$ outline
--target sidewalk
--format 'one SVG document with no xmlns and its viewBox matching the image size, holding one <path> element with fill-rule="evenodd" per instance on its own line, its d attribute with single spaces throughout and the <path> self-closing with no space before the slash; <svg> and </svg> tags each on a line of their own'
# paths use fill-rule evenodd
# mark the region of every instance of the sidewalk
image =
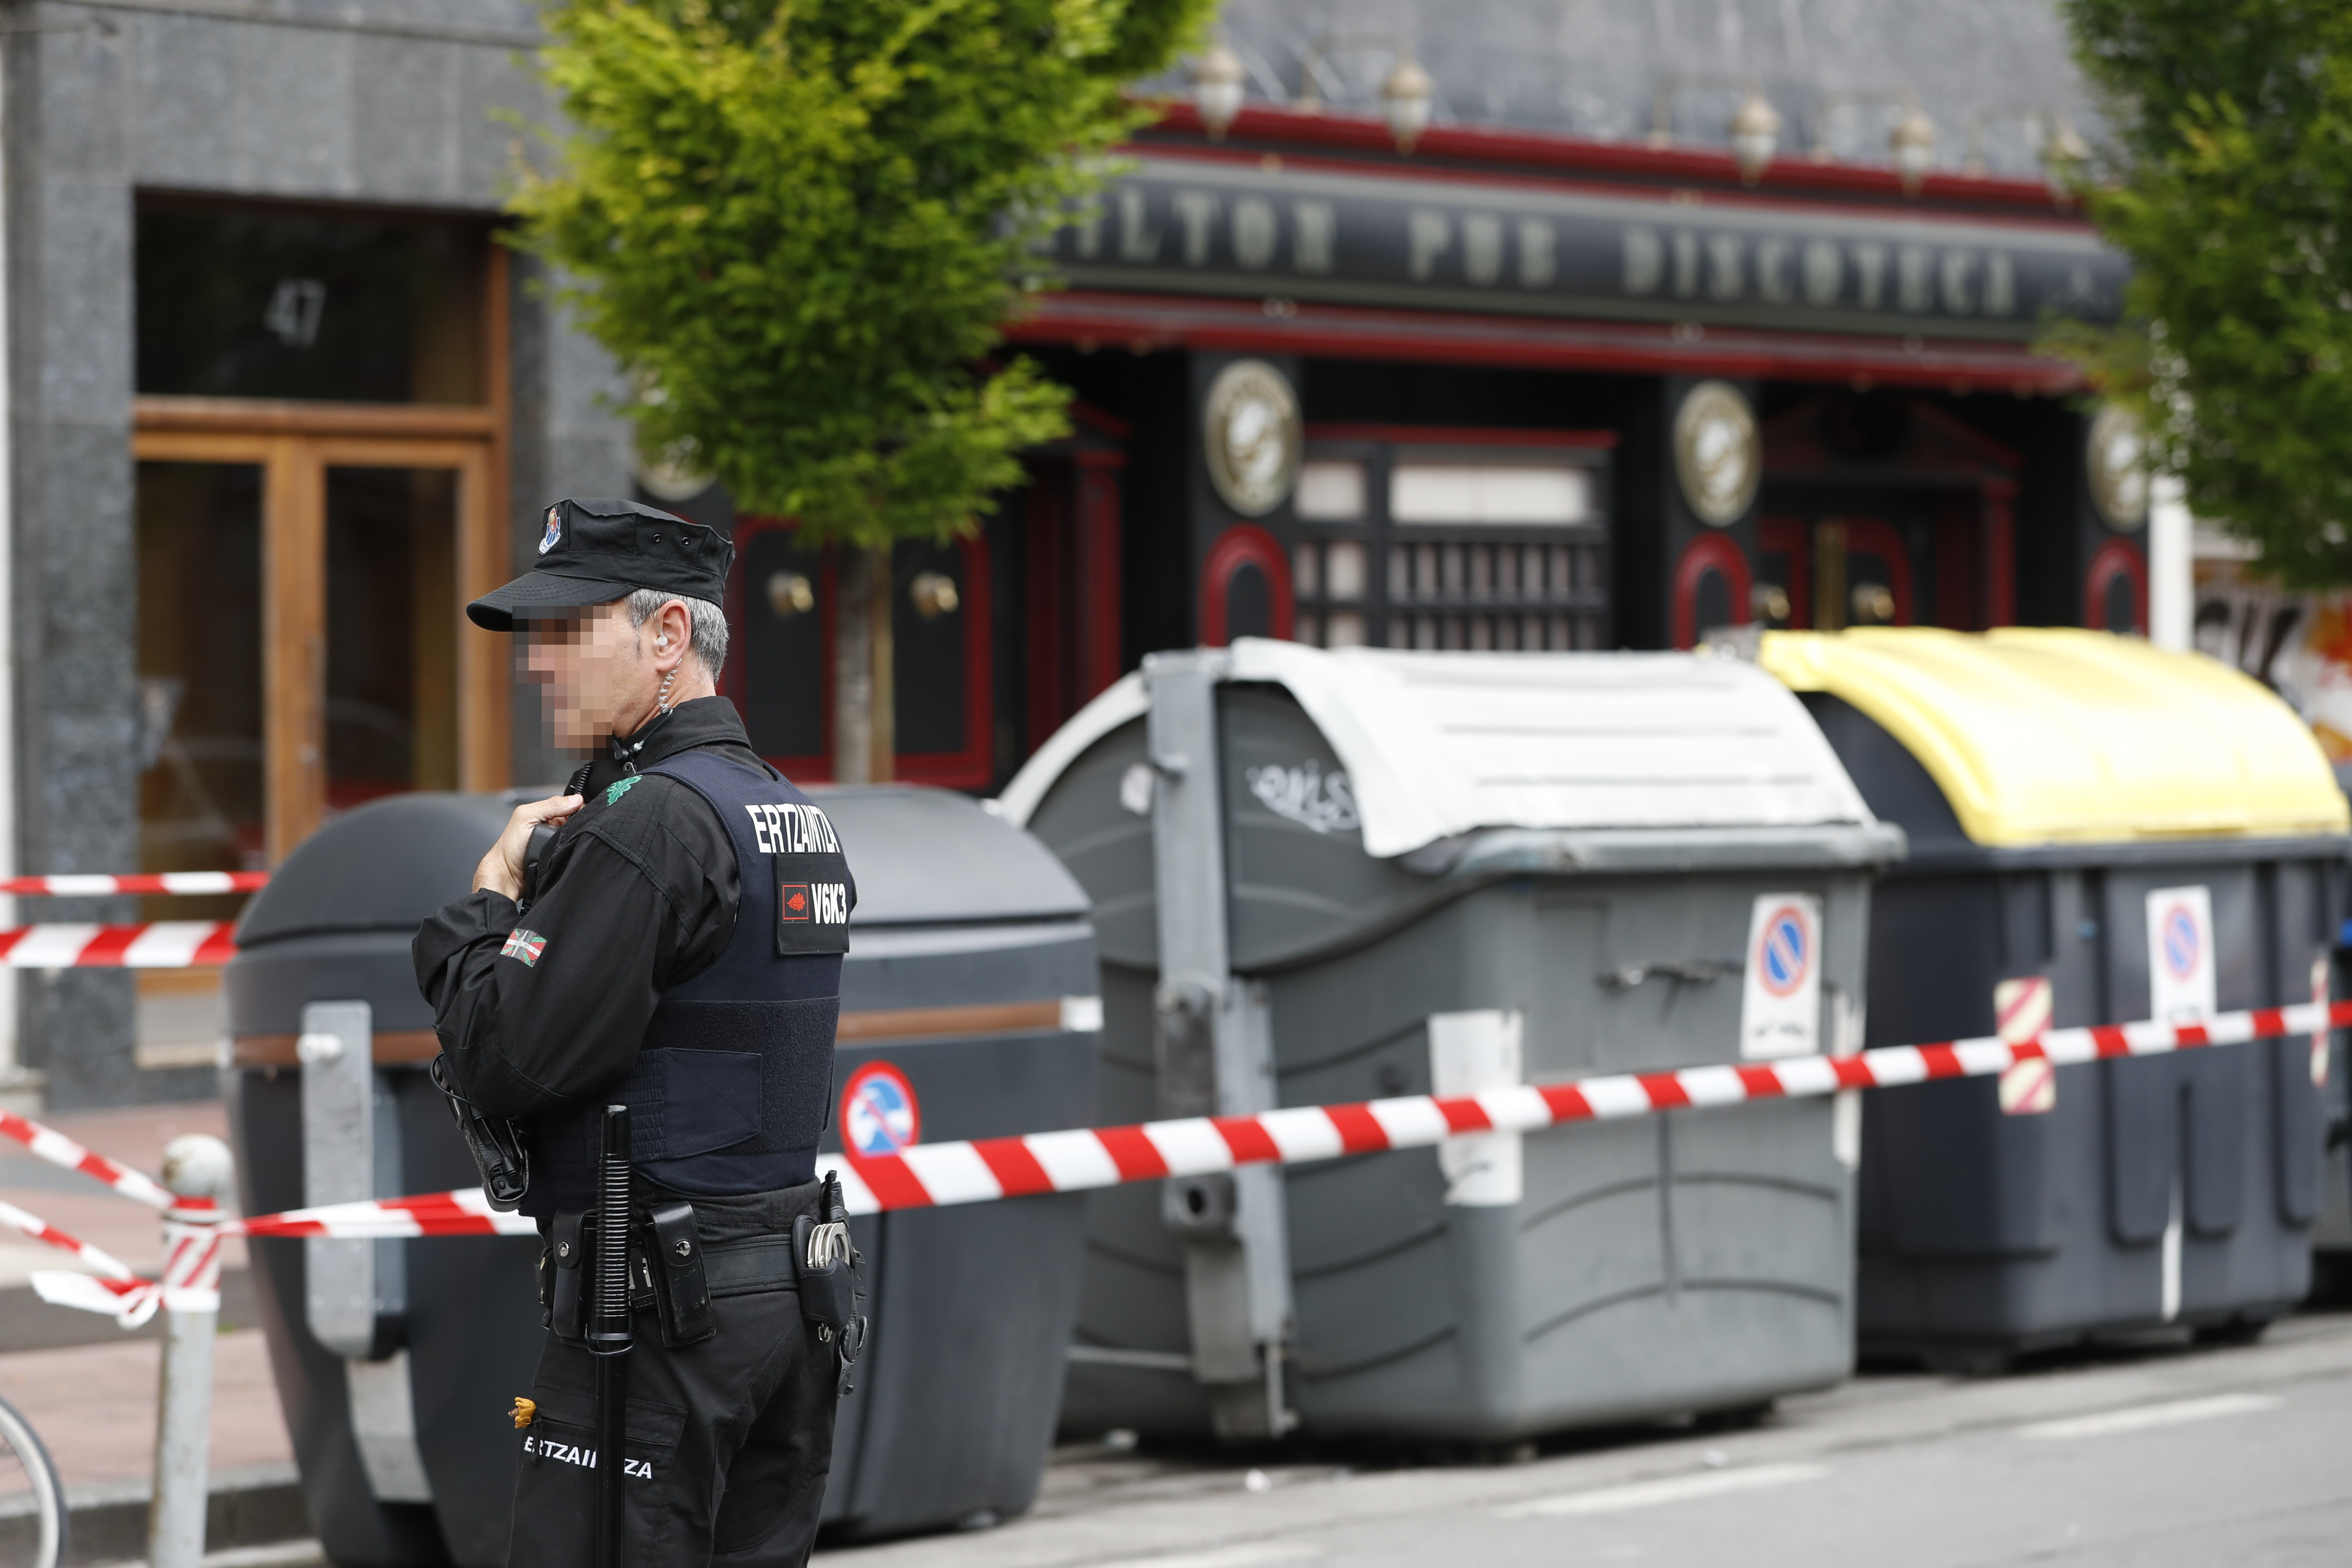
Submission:
<svg viewBox="0 0 2352 1568">
<path fill-rule="evenodd" d="M 154 1339 L 0 1354 L 0 1396 L 23 1413 L 37 1430 L 70 1490 L 109 1482 L 149 1479 L 152 1472 L 161 1346 Z M 263 1466 L 290 1467 L 291 1454 L 261 1331 L 249 1329 L 220 1334 L 215 1346 L 209 1466 L 215 1477 Z"/>
<path fill-rule="evenodd" d="M 78 1561 L 133 1555 L 142 1536 L 152 1468 L 161 1354 L 161 1321 L 130 1334 L 101 1317 L 41 1303 L 26 1283 L 36 1269 L 79 1268 L 71 1255 L 7 1232 L 0 1246 L 0 1397 L 17 1408 L 41 1436 L 74 1501 Z M 307 1530 L 292 1484 L 292 1458 L 263 1336 L 253 1321 L 247 1248 L 233 1237 L 223 1246 L 224 1331 L 216 1342 L 209 1460 L 216 1540 L 277 1540 Z M 155 1214 L 79 1174 L 38 1161 L 12 1141 L 0 1141 L 0 1196 L 152 1276 L 160 1265 L 160 1229 Z M 41 1118 L 87 1147 L 154 1174 L 167 1142 L 186 1131 L 227 1136 L 224 1108 L 215 1100 Z"/>
</svg>

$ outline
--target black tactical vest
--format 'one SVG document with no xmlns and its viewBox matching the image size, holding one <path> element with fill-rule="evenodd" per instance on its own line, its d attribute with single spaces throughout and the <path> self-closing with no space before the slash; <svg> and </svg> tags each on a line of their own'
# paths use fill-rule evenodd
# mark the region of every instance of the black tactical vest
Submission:
<svg viewBox="0 0 2352 1568">
<path fill-rule="evenodd" d="M 688 751 L 642 770 L 685 783 L 709 803 L 726 826 L 737 857 L 742 897 L 733 940 L 709 968 L 662 992 L 633 1069 L 618 1086 L 586 1104 L 539 1119 L 533 1128 L 533 1181 L 522 1211 L 537 1215 L 593 1205 L 600 1107 L 617 1102 L 630 1106 L 633 1159 L 639 1173 L 681 1194 L 719 1195 L 769 1192 L 811 1181 L 820 1136 L 828 1122 L 841 965 L 855 893 L 842 849 L 824 814 L 792 784 L 704 751 Z"/>
</svg>

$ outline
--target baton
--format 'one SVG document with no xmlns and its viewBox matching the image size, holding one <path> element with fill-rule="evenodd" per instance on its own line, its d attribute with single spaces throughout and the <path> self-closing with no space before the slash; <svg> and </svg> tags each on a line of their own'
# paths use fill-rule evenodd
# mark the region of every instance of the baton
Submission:
<svg viewBox="0 0 2352 1568">
<path fill-rule="evenodd" d="M 604 1109 L 598 1184 L 593 1314 L 587 1337 L 589 1353 L 595 1358 L 596 1497 L 594 1507 L 594 1568 L 624 1568 L 625 1535 L 625 1480 L 626 1356 L 633 1343 L 627 1267 L 630 1196 L 630 1117 L 627 1106 L 614 1104 Z"/>
</svg>

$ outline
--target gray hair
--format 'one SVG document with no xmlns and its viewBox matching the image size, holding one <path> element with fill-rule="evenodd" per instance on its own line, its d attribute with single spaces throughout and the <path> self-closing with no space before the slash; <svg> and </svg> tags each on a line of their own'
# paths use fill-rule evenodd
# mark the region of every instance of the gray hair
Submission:
<svg viewBox="0 0 2352 1568">
<path fill-rule="evenodd" d="M 632 591 L 624 602 L 633 627 L 640 629 L 666 605 L 676 599 L 687 607 L 690 619 L 689 648 L 707 673 L 716 681 L 722 672 L 729 642 L 729 628 L 720 606 L 709 601 L 654 589 L 640 588 Z"/>
</svg>

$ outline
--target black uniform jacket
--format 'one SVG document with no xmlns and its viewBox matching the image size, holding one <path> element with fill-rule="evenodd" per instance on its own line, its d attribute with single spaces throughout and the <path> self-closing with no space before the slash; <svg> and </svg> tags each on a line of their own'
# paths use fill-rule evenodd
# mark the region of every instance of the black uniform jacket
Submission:
<svg viewBox="0 0 2352 1568">
<path fill-rule="evenodd" d="M 716 961 L 732 939 L 740 903 L 740 871 L 729 834 L 708 802 L 682 782 L 631 772 L 689 749 L 707 748 L 748 766 L 762 769 L 730 701 L 716 696 L 688 701 L 641 732 L 642 746 L 625 763 L 601 755 L 591 768 L 583 806 L 562 827 L 541 868 L 538 897 L 522 914 L 513 900 L 489 890 L 476 891 L 425 920 L 412 945 L 419 986 L 435 1010 L 436 1033 L 467 1094 L 486 1112 L 523 1120 L 601 1093 L 631 1068 L 662 990 L 692 977 Z"/>
</svg>

